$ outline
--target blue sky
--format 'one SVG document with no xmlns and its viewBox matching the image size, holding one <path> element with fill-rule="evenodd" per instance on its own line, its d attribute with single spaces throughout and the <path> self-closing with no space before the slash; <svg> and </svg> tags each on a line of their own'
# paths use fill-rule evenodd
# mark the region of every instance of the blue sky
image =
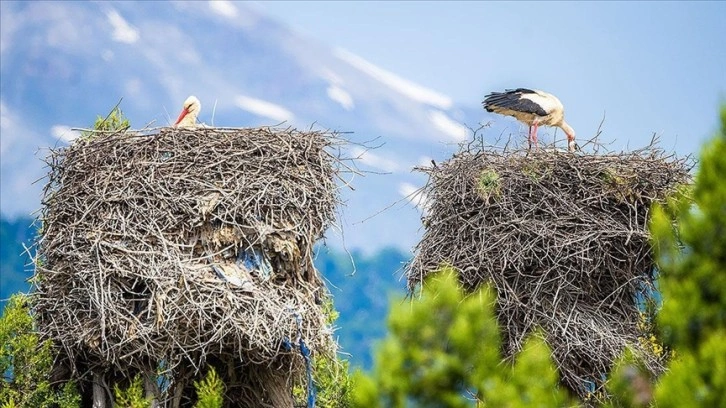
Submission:
<svg viewBox="0 0 726 408">
<path fill-rule="evenodd" d="M 258 9 L 284 22 L 300 33 L 330 45 L 345 48 L 388 70 L 452 97 L 459 104 L 476 105 L 488 91 L 521 86 L 543 89 L 558 95 L 565 105 L 568 119 L 578 132 L 578 139 L 585 139 L 595 134 L 604 113 L 605 117 L 603 141 L 613 141 L 612 149 L 642 147 L 654 132 L 660 135 L 663 148 L 685 154 L 695 152 L 716 127 L 718 103 L 726 99 L 726 2 L 334 2 L 254 2 Z"/>
</svg>

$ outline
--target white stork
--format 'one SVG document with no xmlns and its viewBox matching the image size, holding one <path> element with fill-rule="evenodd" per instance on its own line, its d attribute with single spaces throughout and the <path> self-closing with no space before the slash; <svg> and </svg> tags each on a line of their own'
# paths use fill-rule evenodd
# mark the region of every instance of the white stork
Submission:
<svg viewBox="0 0 726 408">
<path fill-rule="evenodd" d="M 201 109 L 201 104 L 198 98 L 197 99 L 194 95 L 190 96 L 184 101 L 183 108 L 177 120 L 174 125 L 174 127 L 181 128 L 186 128 L 195 127 L 198 115 Z"/>
<path fill-rule="evenodd" d="M 575 131 L 564 119 L 564 107 L 558 98 L 544 91 L 519 88 L 514 90 L 507 90 L 503 92 L 493 92 L 486 96 L 483 102 L 483 106 L 487 111 L 514 117 L 529 126 L 529 143 L 537 146 L 537 130 L 540 125 L 552 126 L 561 128 L 567 136 L 568 142 L 568 150 L 573 153 L 577 148 L 575 141 Z"/>
</svg>

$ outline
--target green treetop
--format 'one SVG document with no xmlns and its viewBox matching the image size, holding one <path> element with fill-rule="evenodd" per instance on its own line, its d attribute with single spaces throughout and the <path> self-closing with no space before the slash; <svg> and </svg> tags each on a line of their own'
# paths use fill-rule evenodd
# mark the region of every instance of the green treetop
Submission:
<svg viewBox="0 0 726 408">
<path fill-rule="evenodd" d="M 660 284 L 663 300 L 662 308 L 658 314 L 658 323 L 663 341 L 675 351 L 669 370 L 660 380 L 655 391 L 655 403 L 659 407 L 726 407 L 726 178 L 726 104 L 721 109 L 721 129 L 713 139 L 703 148 L 692 194 L 692 201 L 682 196 L 674 198 L 667 206 L 654 208 L 651 229 L 661 275 Z"/>
<path fill-rule="evenodd" d="M 512 364 L 503 362 L 499 329 L 494 312 L 495 294 L 491 288 L 485 287 L 470 295 L 465 295 L 453 270 L 447 268 L 427 278 L 420 299 L 393 305 L 388 319 L 389 335 L 378 348 L 372 377 L 357 372 L 354 406 L 363 407 L 468 407 L 472 406 L 547 407 L 571 405 L 567 391 L 558 387 L 558 375 L 550 356 L 550 350 L 539 335 L 532 335 Z"/>
</svg>

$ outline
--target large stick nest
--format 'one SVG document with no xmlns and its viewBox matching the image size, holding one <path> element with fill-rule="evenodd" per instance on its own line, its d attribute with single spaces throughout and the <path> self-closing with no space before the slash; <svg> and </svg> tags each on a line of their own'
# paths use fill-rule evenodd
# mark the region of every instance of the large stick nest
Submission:
<svg viewBox="0 0 726 408">
<path fill-rule="evenodd" d="M 73 362 L 80 359 L 92 367 L 148 369 L 160 362 L 170 374 L 178 364 L 199 369 L 209 355 L 256 365 L 272 365 L 280 356 L 297 354 L 290 346 L 302 339 L 314 353 L 331 353 L 336 349 L 321 306 L 328 293 L 312 262 L 312 246 L 334 222 L 339 197 L 336 177 L 343 168 L 338 154 L 342 140 L 328 132 L 265 128 L 235 129 L 207 128 L 185 130 L 167 128 L 147 134 L 130 132 L 100 133 L 51 152 L 47 159 L 50 170 L 44 193 L 34 301 L 40 330 L 64 348 Z M 297 358 L 293 368 L 302 368 L 302 358 Z"/>
<path fill-rule="evenodd" d="M 651 205 L 664 199 L 680 185 L 689 182 L 690 160 L 666 155 L 651 145 L 639 151 L 616 154 L 570 154 L 556 151 L 498 150 L 491 148 L 464 148 L 451 159 L 438 166 L 417 168 L 430 177 L 422 192 L 426 198 L 425 232 L 406 271 L 410 290 L 414 290 L 426 276 L 446 264 L 459 269 L 461 283 L 470 291 L 489 281 L 498 290 L 497 311 L 503 334 L 505 355 L 511 356 L 522 347 L 525 337 L 537 327 L 543 329 L 564 384 L 582 396 L 602 387 L 605 376 L 626 345 L 634 347 L 654 374 L 662 372 L 663 359 L 643 344 L 643 302 L 654 290 L 655 266 L 649 243 L 647 224 Z"/>
</svg>

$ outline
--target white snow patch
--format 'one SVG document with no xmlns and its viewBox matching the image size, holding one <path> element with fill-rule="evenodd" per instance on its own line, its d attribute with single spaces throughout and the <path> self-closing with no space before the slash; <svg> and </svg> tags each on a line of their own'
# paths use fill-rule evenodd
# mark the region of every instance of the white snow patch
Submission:
<svg viewBox="0 0 726 408">
<path fill-rule="evenodd" d="M 112 39 L 121 43 L 132 44 L 138 41 L 140 37 L 138 30 L 132 26 L 114 9 L 111 9 L 106 12 L 107 19 L 113 28 Z"/>
<path fill-rule="evenodd" d="M 354 102 L 352 96 L 346 91 L 342 88 L 336 85 L 332 85 L 327 88 L 327 93 L 328 97 L 334 101 L 339 103 L 343 108 L 349 111 L 354 107 Z"/>
<path fill-rule="evenodd" d="M 50 128 L 51 135 L 58 139 L 69 143 L 76 139 L 80 134 L 78 131 L 71 130 L 70 126 L 60 125 L 55 125 Z"/>
<path fill-rule="evenodd" d="M 238 95 L 235 99 L 235 104 L 240 108 L 260 116 L 266 117 L 281 122 L 288 121 L 292 121 L 294 117 L 293 113 L 281 106 L 270 102 L 242 95 Z"/>
<path fill-rule="evenodd" d="M 401 196 L 409 200 L 413 204 L 423 210 L 427 208 L 428 203 L 426 195 L 420 188 L 415 186 L 410 183 L 404 182 L 399 184 L 398 191 Z"/>
<path fill-rule="evenodd" d="M 210 0 L 209 5 L 211 10 L 218 14 L 228 18 L 233 19 L 237 17 L 239 12 L 237 8 L 231 1 L 225 0 Z"/>
<path fill-rule="evenodd" d="M 450 118 L 450 117 L 443 112 L 438 110 L 430 110 L 428 114 L 429 119 L 437 129 L 443 132 L 454 140 L 457 141 L 462 141 L 467 139 L 469 131 L 466 127 Z"/>
<path fill-rule="evenodd" d="M 365 165 L 387 172 L 392 173 L 398 171 L 400 168 L 398 161 L 383 157 L 361 147 L 353 147 L 351 150 L 351 155 Z"/>
<path fill-rule="evenodd" d="M 412 82 L 393 73 L 385 70 L 344 49 L 336 49 L 335 54 L 337 57 L 381 82 L 398 92 L 418 102 L 425 103 L 439 108 L 446 109 L 450 108 L 452 104 L 452 99 L 445 95 Z"/>
</svg>

